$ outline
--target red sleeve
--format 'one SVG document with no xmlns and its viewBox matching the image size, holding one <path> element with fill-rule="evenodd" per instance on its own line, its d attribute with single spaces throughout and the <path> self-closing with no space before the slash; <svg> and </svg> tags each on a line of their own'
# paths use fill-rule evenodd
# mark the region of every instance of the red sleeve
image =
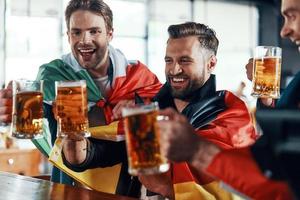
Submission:
<svg viewBox="0 0 300 200">
<path fill-rule="evenodd" d="M 254 199 L 261 200 L 271 199 L 274 200 L 285 200 L 294 199 L 289 189 L 287 184 L 285 182 L 273 181 L 265 177 L 260 170 L 255 162 L 249 149 L 247 148 L 243 148 L 241 149 L 237 149 L 225 150 L 218 154 L 211 163 L 206 170 L 210 174 L 221 180 L 239 191 L 250 197 Z"/>
</svg>

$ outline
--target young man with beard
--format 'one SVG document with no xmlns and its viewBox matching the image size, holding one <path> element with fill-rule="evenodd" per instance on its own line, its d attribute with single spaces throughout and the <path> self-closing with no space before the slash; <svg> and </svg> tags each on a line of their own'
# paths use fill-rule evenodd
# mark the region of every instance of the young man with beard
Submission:
<svg viewBox="0 0 300 200">
<path fill-rule="evenodd" d="M 134 104 L 134 99 L 136 95 L 144 99 L 150 99 L 157 93 L 161 86 L 156 76 L 149 71 L 147 67 L 138 61 L 133 62 L 129 62 L 121 52 L 110 45 L 113 35 L 113 15 L 111 10 L 108 5 L 101 0 L 71 0 L 66 8 L 65 15 L 68 39 L 72 52 L 48 63 L 41 66 L 38 73 L 37 80 L 44 80 L 44 101 L 48 103 L 44 105 L 44 113 L 46 118 L 48 118 L 53 144 L 56 138 L 57 126 L 56 121 L 52 112 L 52 102 L 55 101 L 55 81 L 74 80 L 86 80 L 89 105 L 89 118 L 90 126 L 105 126 L 110 124 L 121 117 L 121 107 Z M 76 138 L 66 138 L 63 142 L 63 151 L 66 165 L 76 171 L 81 171 L 87 168 L 103 167 L 112 166 L 118 163 L 123 163 L 116 193 L 135 197 L 139 196 L 139 188 L 132 188 L 134 179 L 127 172 L 127 159 L 124 141 L 116 142 L 91 138 L 86 139 L 80 137 Z M 11 122 L 11 90 L 7 89 L 0 92 L 0 119 L 4 122 Z M 52 181 L 72 184 L 71 180 L 67 179 L 67 175 L 62 174 L 54 167 L 53 172 Z M 97 163 L 89 162 L 90 158 L 87 155 L 87 151 L 96 152 L 99 159 Z M 73 112 L 72 108 L 68 108 L 69 112 Z"/>
<path fill-rule="evenodd" d="M 217 62 L 216 56 L 219 43 L 214 31 L 205 25 L 191 22 L 181 24 L 172 25 L 168 28 L 169 36 L 167 43 L 165 59 L 165 72 L 167 81 L 154 99 L 159 102 L 160 108 L 165 108 L 172 107 L 187 118 L 193 129 L 194 134 L 202 137 L 211 142 L 222 149 L 231 149 L 244 147 L 253 144 L 257 136 L 251 121 L 249 113 L 243 101 L 228 91 L 216 91 L 215 75 L 212 74 Z M 139 175 L 141 181 L 149 190 L 170 198 L 183 199 L 233 199 L 233 194 L 221 188 L 217 180 L 201 171 L 197 170 L 186 162 L 180 163 L 172 163 L 169 173 L 157 175 Z M 188 146 L 194 146 L 198 144 L 191 141 L 188 143 L 182 144 L 181 148 Z M 189 153 L 182 150 L 182 154 Z"/>
<path fill-rule="evenodd" d="M 235 189 L 252 199 L 264 200 L 268 199 L 285 200 L 296 199 L 291 192 L 286 182 L 271 180 L 263 174 L 253 157 L 250 148 L 232 149 L 222 149 L 212 141 L 206 139 L 205 135 L 200 137 L 194 133 L 196 133 L 186 117 L 177 113 L 174 109 L 167 108 L 159 113 L 169 117 L 169 121 L 162 121 L 158 123 L 161 131 L 161 141 L 163 153 L 172 161 L 177 163 L 184 162 L 188 162 L 197 172 L 204 172 L 225 182 Z M 284 18 L 285 22 L 281 30 L 281 36 L 290 38 L 296 45 L 300 46 L 300 0 L 282 0 L 281 11 Z M 285 108 L 299 109 L 300 99 L 300 72 L 298 72 L 282 94 L 281 98 L 277 102 L 276 107 Z M 270 107 L 273 99 L 265 99 L 261 102 Z M 247 69 L 247 73 L 248 77 L 252 77 L 251 70 Z M 156 188 L 162 188 L 157 181 Z M 260 139 L 264 139 L 264 134 Z"/>
</svg>

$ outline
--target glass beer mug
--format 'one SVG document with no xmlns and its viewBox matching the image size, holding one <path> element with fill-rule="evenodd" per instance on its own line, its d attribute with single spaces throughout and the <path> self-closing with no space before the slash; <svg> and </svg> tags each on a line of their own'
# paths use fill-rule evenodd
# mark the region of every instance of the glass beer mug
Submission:
<svg viewBox="0 0 300 200">
<path fill-rule="evenodd" d="M 55 81 L 56 99 L 56 111 L 58 123 L 57 128 L 57 137 L 74 137 L 78 136 L 89 137 L 90 133 L 88 130 L 89 127 L 88 116 L 87 98 L 86 81 L 84 80 L 77 81 Z"/>
<path fill-rule="evenodd" d="M 256 97 L 271 98 L 275 99 L 280 97 L 280 88 L 281 66 L 281 48 L 277 47 L 267 46 L 258 46 L 255 50 L 255 55 L 253 65 L 252 93 L 251 95 Z"/>
<path fill-rule="evenodd" d="M 158 105 L 156 102 L 148 105 L 137 105 L 133 107 L 127 107 L 122 109 L 122 115 L 125 121 L 125 126 L 126 142 L 128 158 L 129 168 L 129 172 L 131 175 L 146 174 L 152 174 L 165 172 L 169 169 L 169 165 L 166 158 L 161 154 L 159 138 L 159 131 L 157 127 L 156 123 L 158 119 Z"/>
<path fill-rule="evenodd" d="M 17 138 L 24 139 L 28 139 L 41 137 L 43 132 L 43 96 L 42 92 L 43 88 L 43 81 L 34 81 L 22 79 L 13 81 L 13 101 L 12 124 L 12 136 Z"/>
</svg>

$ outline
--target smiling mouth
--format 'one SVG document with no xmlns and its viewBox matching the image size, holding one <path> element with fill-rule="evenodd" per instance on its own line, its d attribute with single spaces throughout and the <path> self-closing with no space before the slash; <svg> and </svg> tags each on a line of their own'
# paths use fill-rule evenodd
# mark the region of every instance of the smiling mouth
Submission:
<svg viewBox="0 0 300 200">
<path fill-rule="evenodd" d="M 84 61 L 89 61 L 94 53 L 96 52 L 96 49 L 94 48 L 78 48 L 78 51 L 82 57 Z"/>
<path fill-rule="evenodd" d="M 171 86 L 175 88 L 176 89 L 178 89 L 186 87 L 186 86 L 188 82 L 188 78 L 184 77 L 169 77 L 170 82 Z"/>
</svg>

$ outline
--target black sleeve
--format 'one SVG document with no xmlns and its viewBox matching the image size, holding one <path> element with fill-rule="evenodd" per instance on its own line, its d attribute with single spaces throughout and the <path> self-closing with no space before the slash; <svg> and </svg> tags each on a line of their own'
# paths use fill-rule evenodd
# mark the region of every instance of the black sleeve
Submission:
<svg viewBox="0 0 300 200">
<path fill-rule="evenodd" d="M 45 117 L 48 121 L 49 126 L 49 130 L 51 134 L 51 141 L 52 145 L 53 145 L 56 139 L 57 135 L 57 122 L 52 111 L 52 105 L 51 105 L 44 103 L 43 103 L 44 119 Z"/>
<path fill-rule="evenodd" d="M 74 171 L 80 172 L 88 169 L 100 167 L 107 167 L 115 165 L 115 164 L 127 162 L 127 157 L 126 150 L 125 141 L 118 142 L 103 140 L 101 140 L 93 138 L 89 138 L 88 140 L 87 151 L 87 155 L 86 160 L 82 163 L 78 165 L 73 165 L 68 162 L 65 158 L 62 152 L 62 155 L 63 161 L 66 166 Z"/>
</svg>

